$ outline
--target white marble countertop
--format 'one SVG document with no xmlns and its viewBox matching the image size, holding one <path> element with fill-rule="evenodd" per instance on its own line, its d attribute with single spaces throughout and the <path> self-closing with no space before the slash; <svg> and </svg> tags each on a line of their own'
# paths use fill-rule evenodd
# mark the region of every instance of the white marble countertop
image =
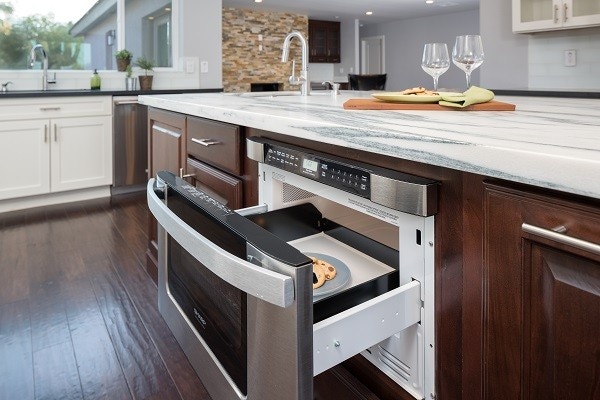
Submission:
<svg viewBox="0 0 600 400">
<path fill-rule="evenodd" d="M 395 157 L 592 197 L 600 199 L 600 100 L 544 97 L 518 97 L 498 96 L 496 100 L 516 104 L 516 111 L 386 111 L 344 110 L 342 106 L 345 100 L 371 94 L 358 92 L 343 92 L 335 98 L 321 90 L 316 94 L 305 98 L 298 96 L 264 97 L 264 93 L 251 93 L 247 96 L 221 93 L 215 94 L 141 95 L 139 99 L 141 103 L 150 106 L 211 119 Z"/>
</svg>

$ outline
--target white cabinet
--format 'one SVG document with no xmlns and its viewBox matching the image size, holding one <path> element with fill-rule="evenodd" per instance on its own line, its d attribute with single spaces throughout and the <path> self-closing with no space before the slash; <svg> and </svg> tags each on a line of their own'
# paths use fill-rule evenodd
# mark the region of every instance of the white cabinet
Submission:
<svg viewBox="0 0 600 400">
<path fill-rule="evenodd" d="M 513 32 L 520 33 L 589 27 L 594 26 L 600 26 L 600 0 L 512 0 Z"/>
<path fill-rule="evenodd" d="M 24 121 L 0 122 L 0 199 L 4 199 L 48 193 L 50 189 L 50 183 L 49 170 L 50 156 L 48 138 L 48 126 L 35 120 L 33 121 Z"/>
<path fill-rule="evenodd" d="M 86 98 L 53 99 L 2 101 L 0 110 L 0 200 L 111 185 L 112 181 L 112 130 L 111 97 L 97 97 L 91 100 Z"/>
</svg>

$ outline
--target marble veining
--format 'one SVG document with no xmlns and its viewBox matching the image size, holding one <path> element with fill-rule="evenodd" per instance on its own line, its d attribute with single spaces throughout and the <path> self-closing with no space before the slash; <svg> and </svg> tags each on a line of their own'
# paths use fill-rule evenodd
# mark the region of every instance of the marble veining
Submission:
<svg viewBox="0 0 600 400">
<path fill-rule="evenodd" d="M 513 112 L 501 111 L 389 111 L 343 110 L 343 102 L 351 98 L 371 96 L 367 92 L 343 92 L 335 97 L 323 93 L 305 98 L 298 96 L 260 97 L 246 97 L 235 94 L 144 95 L 139 97 L 141 103 L 155 107 L 221 121 L 395 157 L 592 197 L 600 199 L 600 99 L 588 99 L 498 96 L 497 100 L 516 104 L 517 110 Z"/>
</svg>

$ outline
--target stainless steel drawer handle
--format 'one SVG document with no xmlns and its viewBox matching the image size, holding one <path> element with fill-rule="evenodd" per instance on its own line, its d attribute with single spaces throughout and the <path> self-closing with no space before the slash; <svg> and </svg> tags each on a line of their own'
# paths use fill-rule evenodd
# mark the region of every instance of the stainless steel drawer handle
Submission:
<svg viewBox="0 0 600 400">
<path fill-rule="evenodd" d="M 208 269 L 233 286 L 259 299 L 283 308 L 291 306 L 295 297 L 294 283 L 291 277 L 256 265 L 233 255 L 219 247 L 209 240 L 201 235 L 183 221 L 158 198 L 153 188 L 155 179 L 150 179 L 147 186 L 147 197 L 149 209 L 157 220 L 159 225 L 188 252 Z"/>
<path fill-rule="evenodd" d="M 165 128 L 162 127 L 157 125 L 153 125 L 152 128 L 153 130 L 175 137 L 179 138 L 181 135 L 181 133 Z"/>
<path fill-rule="evenodd" d="M 191 141 L 198 144 L 208 147 L 212 145 L 220 144 L 222 142 L 212 139 L 201 139 L 191 138 Z"/>
<path fill-rule="evenodd" d="M 527 233 L 533 234 L 548 239 L 570 246 L 596 254 L 600 256 L 600 245 L 591 242 L 565 235 L 564 233 L 559 233 L 564 229 L 565 232 L 567 230 L 563 227 L 558 227 L 554 230 L 550 230 L 525 223 L 522 223 L 522 230 Z"/>
<path fill-rule="evenodd" d="M 40 110 L 43 111 L 57 111 L 61 109 L 61 107 L 40 107 Z"/>
</svg>

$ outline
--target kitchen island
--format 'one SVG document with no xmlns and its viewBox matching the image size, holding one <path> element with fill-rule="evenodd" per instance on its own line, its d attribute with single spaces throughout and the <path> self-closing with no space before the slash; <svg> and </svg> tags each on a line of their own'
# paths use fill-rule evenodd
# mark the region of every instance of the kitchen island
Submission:
<svg viewBox="0 0 600 400">
<path fill-rule="evenodd" d="M 345 100 L 371 94 L 348 91 L 334 97 L 324 93 L 303 98 L 299 96 L 283 96 L 265 97 L 264 93 L 234 94 L 191 94 L 148 96 L 139 96 L 141 104 L 176 112 L 364 151 L 532 185 L 596 198 L 600 198 L 600 134 L 600 109 L 599 100 L 500 96 L 496 100 L 516 104 L 516 112 L 406 111 L 359 111 L 342 109 Z"/>
<path fill-rule="evenodd" d="M 600 111 L 597 100 L 556 98 L 498 96 L 497 100 L 515 104 L 517 111 L 344 111 L 343 101 L 370 93 L 345 92 L 335 97 L 321 92 L 307 98 L 272 93 L 140 96 L 140 102 L 156 110 L 190 118 L 196 124 L 221 124 L 236 128 L 235 135 L 265 137 L 440 181 L 438 213 L 435 222 L 436 395 L 444 399 L 475 398 L 594 398 L 594 354 L 600 354 L 599 336 L 600 280 L 600 184 L 597 177 L 600 166 Z M 361 360 L 358 356 L 343 364 L 349 372 L 381 398 L 411 398 L 394 392 L 392 384 Z M 185 148 L 175 146 L 182 173 L 190 173 Z M 242 179 L 252 174 L 252 164 L 234 174 Z M 231 171 L 220 166 L 223 156 L 212 163 L 219 170 Z M 250 196 L 241 203 L 248 206 L 258 200 Z M 244 183 L 256 185 L 251 178 Z"/>
</svg>

